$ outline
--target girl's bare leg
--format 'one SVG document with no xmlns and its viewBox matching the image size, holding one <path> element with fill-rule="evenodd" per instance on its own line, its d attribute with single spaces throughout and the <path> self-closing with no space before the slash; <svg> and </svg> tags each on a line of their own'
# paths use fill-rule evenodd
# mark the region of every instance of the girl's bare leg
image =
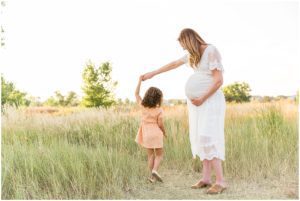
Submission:
<svg viewBox="0 0 300 201">
<path fill-rule="evenodd" d="M 158 148 L 156 149 L 155 150 L 155 154 L 154 165 L 153 170 L 157 171 L 160 164 L 163 158 L 163 148 Z"/>
<path fill-rule="evenodd" d="M 148 165 L 150 172 L 152 172 L 154 165 L 154 161 L 155 157 L 154 153 L 154 149 L 147 149 L 148 159 Z"/>
<path fill-rule="evenodd" d="M 154 149 L 147 149 L 148 161 L 148 167 L 150 171 L 150 175 L 148 179 L 149 180 L 152 182 L 154 182 L 154 177 L 153 179 L 152 173 L 151 175 L 154 165 L 154 160 L 155 158 Z"/>
</svg>

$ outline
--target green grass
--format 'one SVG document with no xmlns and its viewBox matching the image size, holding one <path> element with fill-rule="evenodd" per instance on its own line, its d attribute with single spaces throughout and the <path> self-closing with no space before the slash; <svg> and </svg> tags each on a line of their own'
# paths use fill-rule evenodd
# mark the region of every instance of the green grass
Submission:
<svg viewBox="0 0 300 201">
<path fill-rule="evenodd" d="M 138 147 L 134 140 L 139 124 L 139 115 L 135 108 L 129 109 L 116 108 L 108 110 L 86 109 L 77 109 L 72 113 L 56 115 L 50 114 L 28 113 L 25 109 L 17 110 L 8 108 L 2 118 L 2 175 L 1 182 L 3 199 L 120 199 L 145 185 L 145 181 L 148 174 L 145 150 Z M 237 104 L 227 106 L 225 126 L 226 158 L 224 165 L 225 177 L 233 179 L 258 180 L 263 179 L 291 180 L 298 183 L 298 129 L 297 106 L 292 103 L 259 105 L 261 104 Z M 192 160 L 188 135 L 187 111 L 185 107 L 179 107 L 166 109 L 164 121 L 168 136 L 164 143 L 165 153 L 163 167 L 179 170 L 201 170 L 201 164 Z"/>
</svg>

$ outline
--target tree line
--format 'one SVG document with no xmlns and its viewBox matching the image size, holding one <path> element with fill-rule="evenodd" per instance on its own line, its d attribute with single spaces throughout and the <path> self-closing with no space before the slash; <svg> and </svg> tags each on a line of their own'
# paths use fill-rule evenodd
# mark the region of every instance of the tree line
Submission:
<svg viewBox="0 0 300 201">
<path fill-rule="evenodd" d="M 17 89 L 14 83 L 6 80 L 1 74 L 1 103 L 2 107 L 5 105 L 11 105 L 16 107 L 23 106 L 72 106 L 95 107 L 109 107 L 116 104 L 134 104 L 127 98 L 123 103 L 121 99 L 116 99 L 114 95 L 114 90 L 118 84 L 117 81 L 113 81 L 111 76 L 112 66 L 110 62 L 105 62 L 97 66 L 90 61 L 85 64 L 82 74 L 83 83 L 82 88 L 84 96 L 80 100 L 78 96 L 75 92 L 71 91 L 68 94 L 64 95 L 59 91 L 55 91 L 53 96 L 49 97 L 45 102 L 41 102 L 38 97 L 28 96 L 28 94 Z M 223 87 L 222 90 L 227 102 L 235 102 L 237 103 L 248 102 L 252 99 L 250 94 L 251 90 L 249 84 L 242 82 L 234 82 L 234 83 Z M 182 104 L 182 100 L 173 100 L 168 101 L 173 105 Z M 261 98 L 264 102 L 273 100 L 271 97 L 267 96 Z M 297 103 L 299 97 L 299 90 L 295 98 Z M 280 99 L 284 96 L 279 96 Z"/>
<path fill-rule="evenodd" d="M 1 106 L 8 105 L 17 107 L 22 106 L 73 106 L 96 107 L 109 107 L 117 103 L 116 102 L 113 91 L 117 85 L 117 82 L 112 80 L 111 74 L 112 70 L 112 66 L 109 62 L 105 62 L 97 66 L 89 60 L 84 68 L 82 75 L 83 83 L 82 88 L 84 95 L 81 100 L 75 92 L 71 91 L 66 95 L 64 95 L 59 91 L 55 91 L 53 96 L 49 97 L 45 102 L 41 102 L 38 97 L 29 96 L 26 92 L 23 92 L 17 89 L 14 83 L 6 80 L 2 74 L 1 77 Z"/>
</svg>

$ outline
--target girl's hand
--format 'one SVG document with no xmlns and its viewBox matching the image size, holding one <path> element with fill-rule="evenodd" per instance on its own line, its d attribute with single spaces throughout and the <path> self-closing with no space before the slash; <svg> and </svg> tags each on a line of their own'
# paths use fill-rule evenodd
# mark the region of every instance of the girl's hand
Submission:
<svg viewBox="0 0 300 201">
<path fill-rule="evenodd" d="M 149 72 L 143 75 L 143 81 L 148 80 L 146 79 L 150 79 L 156 74 L 152 72 Z"/>
<path fill-rule="evenodd" d="M 139 78 L 139 82 L 142 82 L 144 78 L 143 79 L 143 75 L 142 74 Z"/>
<path fill-rule="evenodd" d="M 193 105 L 198 106 L 202 105 L 205 100 L 201 97 L 198 97 L 200 98 L 191 99 L 192 104 L 195 104 Z"/>
</svg>

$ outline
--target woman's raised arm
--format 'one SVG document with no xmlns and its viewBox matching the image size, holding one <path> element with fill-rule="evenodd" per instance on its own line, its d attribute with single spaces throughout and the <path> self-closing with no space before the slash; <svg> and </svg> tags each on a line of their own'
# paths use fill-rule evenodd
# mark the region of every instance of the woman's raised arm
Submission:
<svg viewBox="0 0 300 201">
<path fill-rule="evenodd" d="M 167 64 L 168 65 L 165 65 L 158 69 L 147 73 L 143 75 L 143 80 L 151 79 L 152 77 L 161 73 L 169 71 L 174 69 L 182 65 L 183 63 L 184 65 L 184 61 L 180 59 L 178 60 L 176 60 Z"/>
</svg>

